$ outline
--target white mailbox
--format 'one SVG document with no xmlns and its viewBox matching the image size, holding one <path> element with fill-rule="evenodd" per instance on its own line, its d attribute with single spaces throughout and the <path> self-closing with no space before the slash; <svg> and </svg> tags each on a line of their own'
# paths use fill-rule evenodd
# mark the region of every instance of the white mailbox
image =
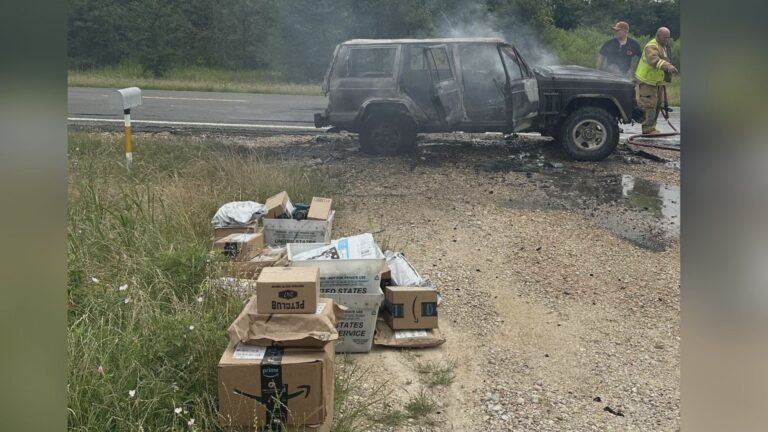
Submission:
<svg viewBox="0 0 768 432">
<path fill-rule="evenodd" d="M 111 109 L 124 111 L 133 108 L 142 104 L 142 97 L 140 88 L 136 87 L 131 87 L 113 91 L 109 96 L 109 103 Z"/>
</svg>

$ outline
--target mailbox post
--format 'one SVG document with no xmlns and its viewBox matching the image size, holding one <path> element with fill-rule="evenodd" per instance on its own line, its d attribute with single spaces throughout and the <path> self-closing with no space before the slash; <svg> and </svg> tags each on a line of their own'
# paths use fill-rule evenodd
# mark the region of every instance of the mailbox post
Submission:
<svg viewBox="0 0 768 432">
<path fill-rule="evenodd" d="M 126 164 L 129 168 L 132 162 L 132 137 L 130 113 L 132 108 L 142 104 L 142 99 L 141 90 L 137 87 L 131 87 L 123 89 L 116 90 L 109 95 L 110 109 L 123 110 L 124 118 L 125 150 Z"/>
</svg>

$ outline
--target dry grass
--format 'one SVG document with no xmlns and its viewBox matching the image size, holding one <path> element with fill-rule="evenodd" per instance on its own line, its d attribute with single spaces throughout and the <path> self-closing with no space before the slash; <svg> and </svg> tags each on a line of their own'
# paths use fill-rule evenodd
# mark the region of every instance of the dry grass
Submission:
<svg viewBox="0 0 768 432">
<path fill-rule="evenodd" d="M 309 83 L 293 83 L 287 82 L 274 72 L 261 70 L 229 70 L 199 67 L 173 68 L 163 78 L 157 78 L 145 74 L 140 66 L 129 64 L 115 66 L 88 70 L 70 70 L 68 74 L 68 85 L 93 87 L 116 88 L 135 86 L 145 89 L 223 92 L 266 93 L 277 94 L 322 95 L 319 84 Z"/>
</svg>

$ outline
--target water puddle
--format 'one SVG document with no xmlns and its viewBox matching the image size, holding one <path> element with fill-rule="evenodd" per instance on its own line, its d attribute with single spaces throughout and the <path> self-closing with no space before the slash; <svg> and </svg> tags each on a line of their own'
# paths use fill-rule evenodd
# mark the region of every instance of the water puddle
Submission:
<svg viewBox="0 0 768 432">
<path fill-rule="evenodd" d="M 600 227 L 610 230 L 618 236 L 646 249 L 657 251 L 665 250 L 671 242 L 679 238 L 680 226 L 680 190 L 678 186 L 667 185 L 628 175 L 602 174 L 587 171 L 581 172 L 570 171 L 559 173 L 535 173 L 528 178 L 537 185 L 537 192 L 504 204 L 507 208 L 527 208 L 573 210 L 583 214 Z"/>
</svg>

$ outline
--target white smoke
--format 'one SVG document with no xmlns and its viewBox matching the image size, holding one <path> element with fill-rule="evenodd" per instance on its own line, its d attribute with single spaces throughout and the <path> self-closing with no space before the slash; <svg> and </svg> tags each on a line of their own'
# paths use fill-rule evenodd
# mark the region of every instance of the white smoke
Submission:
<svg viewBox="0 0 768 432">
<path fill-rule="evenodd" d="M 558 58 L 541 40 L 536 30 L 531 26 L 523 22 L 520 19 L 505 17 L 506 26 L 502 25 L 500 19 L 487 11 L 483 5 L 471 3 L 463 5 L 460 12 L 448 13 L 441 11 L 442 23 L 438 30 L 441 37 L 495 37 L 502 38 L 516 47 L 530 66 L 549 65 L 559 64 Z"/>
</svg>

